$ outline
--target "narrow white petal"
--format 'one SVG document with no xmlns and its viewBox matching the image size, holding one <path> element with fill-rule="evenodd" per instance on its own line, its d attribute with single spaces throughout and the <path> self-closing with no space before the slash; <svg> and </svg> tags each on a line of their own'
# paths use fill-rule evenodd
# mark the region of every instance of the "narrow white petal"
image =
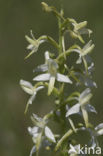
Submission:
<svg viewBox="0 0 103 156">
<path fill-rule="evenodd" d="M 90 88 L 86 88 L 80 95 L 80 98 L 83 98 L 89 94 L 90 94 L 91 91 Z"/>
<path fill-rule="evenodd" d="M 47 50 L 45 53 L 45 59 L 46 61 L 50 59 L 49 54 L 49 52 Z"/>
<path fill-rule="evenodd" d="M 30 43 L 27 47 L 27 49 L 32 50 L 33 49 L 33 45 L 31 44 Z"/>
<path fill-rule="evenodd" d="M 73 114 L 79 113 L 80 111 L 80 104 L 78 103 L 72 107 L 67 111 L 66 116 L 67 117 Z"/>
<path fill-rule="evenodd" d="M 38 132 L 39 128 L 35 126 L 32 128 L 33 127 L 28 127 L 28 132 L 32 135 L 33 135 Z"/>
<path fill-rule="evenodd" d="M 48 81 L 50 78 L 50 74 L 48 73 L 46 74 L 41 74 L 37 76 L 32 80 L 36 81 Z"/>
<path fill-rule="evenodd" d="M 90 92 L 91 90 L 88 88 L 86 89 L 80 94 L 79 101 L 81 105 L 82 106 L 88 104 L 89 100 L 91 99 L 92 95 Z"/>
<path fill-rule="evenodd" d="M 27 93 L 31 95 L 33 94 L 33 87 L 31 83 L 27 81 L 23 80 L 20 80 L 20 84 L 22 89 Z"/>
<path fill-rule="evenodd" d="M 57 74 L 57 78 L 56 76 L 57 80 L 57 81 L 61 82 L 70 83 L 72 84 L 72 81 L 66 76 L 62 74 L 58 73 Z"/>
<path fill-rule="evenodd" d="M 42 89 L 44 88 L 44 86 L 40 86 L 36 88 L 36 92 L 37 92 Z"/>
<path fill-rule="evenodd" d="M 23 80 L 20 80 L 20 85 L 27 86 L 25 87 L 32 88 L 33 87 L 31 83 L 27 81 Z"/>
<path fill-rule="evenodd" d="M 101 129 L 97 131 L 97 135 L 100 135 L 98 136 L 103 135 L 103 129 Z"/>
<path fill-rule="evenodd" d="M 35 72 L 42 72 L 40 71 L 44 72 L 48 70 L 48 68 L 47 64 L 43 64 L 37 67 L 37 68 L 32 71 Z"/>
<path fill-rule="evenodd" d="M 51 141 L 55 143 L 56 141 L 54 135 L 49 127 L 46 126 L 45 129 L 45 136 Z"/>
<path fill-rule="evenodd" d="M 83 47 L 83 51 L 84 51 L 89 48 L 92 44 L 92 40 L 91 40 Z"/>
<path fill-rule="evenodd" d="M 95 130 L 103 129 L 103 123 L 100 123 L 99 125 L 95 127 Z"/>
</svg>

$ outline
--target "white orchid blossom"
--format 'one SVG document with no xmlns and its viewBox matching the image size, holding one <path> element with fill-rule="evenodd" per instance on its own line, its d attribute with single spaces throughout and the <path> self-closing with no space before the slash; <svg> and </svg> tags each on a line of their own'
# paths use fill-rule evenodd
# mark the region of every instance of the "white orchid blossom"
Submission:
<svg viewBox="0 0 103 156">
<path fill-rule="evenodd" d="M 30 95 L 31 95 L 27 103 L 26 109 L 25 112 L 27 111 L 29 105 L 32 104 L 32 103 L 34 100 L 38 91 L 44 88 L 44 86 L 40 86 L 36 88 L 33 86 L 32 85 L 30 82 L 24 80 L 20 80 L 20 84 L 22 89 L 27 93 Z"/>
<path fill-rule="evenodd" d="M 68 76 L 61 74 L 57 72 L 58 66 L 58 64 L 52 59 L 50 59 L 49 54 L 49 52 L 45 52 L 45 58 L 46 62 L 45 64 L 38 67 L 37 69 L 40 69 L 42 71 L 48 71 L 48 73 L 42 74 L 41 74 L 37 76 L 32 80 L 37 81 L 49 81 L 48 94 L 49 95 L 50 95 L 54 87 L 55 81 L 56 80 L 60 82 L 63 82 L 72 84 L 72 82 L 69 78 Z"/>
<path fill-rule="evenodd" d="M 25 58 L 26 59 L 32 55 L 33 53 L 37 52 L 38 49 L 40 45 L 41 44 L 46 41 L 44 40 L 46 39 L 35 39 L 34 35 L 33 34 L 31 30 L 31 34 L 32 38 L 31 38 L 27 36 L 25 36 L 26 40 L 29 42 L 29 46 L 28 44 L 27 49 L 31 51 Z"/>
<path fill-rule="evenodd" d="M 32 127 L 28 127 L 28 131 L 29 133 L 32 137 L 33 141 L 35 145 L 33 147 L 31 151 L 31 154 L 35 152 L 36 152 L 37 149 L 37 152 L 40 147 L 41 141 L 44 137 L 45 136 L 45 138 L 49 141 L 53 143 L 56 143 L 55 137 L 53 133 L 50 128 L 46 125 L 48 121 L 47 121 L 43 118 L 39 117 L 35 114 L 33 114 L 33 116 L 31 118 L 35 126 Z M 45 135 L 43 135 L 44 133 Z M 36 150 L 33 150 L 34 149 Z"/>
<path fill-rule="evenodd" d="M 81 49 L 79 46 L 78 49 L 75 49 L 73 50 L 79 54 L 79 57 L 77 61 L 75 62 L 78 64 L 82 63 L 82 59 L 89 53 L 93 50 L 95 45 L 91 43 L 93 42 L 91 40 Z"/>
<path fill-rule="evenodd" d="M 91 30 L 86 28 L 87 24 L 87 21 L 82 22 L 78 23 L 73 19 L 68 18 L 70 19 L 69 20 L 72 24 L 74 28 L 72 29 L 74 30 L 70 30 L 70 33 L 73 38 L 78 38 L 82 43 L 86 43 L 85 42 L 82 37 L 81 35 L 84 34 L 88 34 L 90 37 L 90 34 L 93 32 Z"/>
<path fill-rule="evenodd" d="M 79 102 L 70 108 L 68 110 L 66 114 L 66 117 L 69 117 L 70 115 L 79 113 L 80 114 L 82 110 L 83 117 L 87 126 L 88 122 L 88 114 L 87 113 L 88 111 L 91 112 L 97 113 L 94 107 L 89 104 L 89 102 L 92 96 L 91 91 L 88 87 L 87 89 L 86 89 L 81 93 L 79 97 L 75 97 L 75 99 Z"/>
</svg>

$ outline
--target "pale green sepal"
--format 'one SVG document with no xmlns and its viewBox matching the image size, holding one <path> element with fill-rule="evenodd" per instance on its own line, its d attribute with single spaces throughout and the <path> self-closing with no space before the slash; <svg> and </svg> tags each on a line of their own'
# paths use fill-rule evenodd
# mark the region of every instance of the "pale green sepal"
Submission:
<svg viewBox="0 0 103 156">
<path fill-rule="evenodd" d="M 55 81 L 55 76 L 51 76 L 49 82 L 48 91 L 48 95 L 50 95 L 54 87 Z"/>
</svg>

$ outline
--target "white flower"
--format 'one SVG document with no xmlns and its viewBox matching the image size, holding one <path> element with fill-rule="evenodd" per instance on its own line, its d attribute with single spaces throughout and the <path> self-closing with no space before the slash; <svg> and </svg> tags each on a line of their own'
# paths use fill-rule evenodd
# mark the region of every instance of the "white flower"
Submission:
<svg viewBox="0 0 103 156">
<path fill-rule="evenodd" d="M 45 135 L 48 139 L 49 140 L 54 143 L 56 142 L 54 135 L 50 128 L 47 126 L 45 128 Z"/>
<path fill-rule="evenodd" d="M 33 85 L 29 82 L 24 80 L 20 80 L 20 84 L 22 89 L 27 93 L 30 95 L 31 95 L 27 103 L 26 109 L 25 112 L 26 112 L 30 103 L 31 105 L 34 100 L 38 91 L 44 88 L 44 86 L 40 86 L 36 88 L 32 86 Z"/>
<path fill-rule="evenodd" d="M 86 43 L 85 42 L 82 37 L 81 35 L 84 34 L 89 34 L 89 37 L 92 32 L 91 30 L 86 28 L 87 24 L 87 21 L 82 22 L 78 23 L 73 19 L 69 19 L 69 20 L 72 24 L 74 28 L 72 29 L 74 30 L 70 30 L 70 33 L 73 38 L 78 38 L 82 43 Z"/>
<path fill-rule="evenodd" d="M 81 49 L 79 46 L 78 49 L 74 49 L 75 52 L 79 53 L 79 57 L 76 63 L 79 64 L 81 63 L 83 58 L 89 53 L 93 50 L 95 45 L 91 43 L 93 42 L 91 40 Z"/>
<path fill-rule="evenodd" d="M 46 64 L 44 64 L 38 67 L 37 69 L 41 70 L 42 71 L 48 71 L 48 73 L 42 74 L 41 74 L 37 76 L 32 80 L 37 81 L 49 81 L 48 94 L 50 95 L 54 87 L 55 81 L 56 80 L 60 82 L 63 82 L 72 84 L 72 81 L 65 75 L 61 74 L 57 72 L 58 66 L 58 65 L 54 60 L 49 58 L 49 54 L 50 53 L 46 52 L 45 53 Z"/>
<path fill-rule="evenodd" d="M 79 97 L 75 97 L 75 99 L 79 102 L 73 106 L 67 111 L 66 116 L 67 117 L 68 117 L 73 114 L 81 113 L 82 110 L 82 114 L 86 125 L 88 125 L 88 115 L 87 111 L 88 111 L 92 112 L 97 113 L 94 107 L 89 104 L 89 102 L 92 96 L 91 91 L 88 87 L 87 89 L 86 89 L 81 93 Z"/>
<path fill-rule="evenodd" d="M 42 45 L 42 43 L 46 41 L 43 39 L 35 39 L 34 35 L 33 34 L 31 30 L 31 34 L 32 38 L 31 38 L 27 36 L 25 36 L 26 40 L 29 42 L 29 46 L 28 44 L 27 49 L 31 51 L 25 58 L 26 59 L 32 55 L 33 53 L 37 52 L 38 49 L 41 43 Z"/>
</svg>

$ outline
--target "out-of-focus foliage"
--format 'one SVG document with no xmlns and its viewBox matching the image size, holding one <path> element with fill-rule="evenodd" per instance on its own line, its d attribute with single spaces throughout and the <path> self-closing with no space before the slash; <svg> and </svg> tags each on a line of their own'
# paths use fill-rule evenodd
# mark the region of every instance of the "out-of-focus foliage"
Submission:
<svg viewBox="0 0 103 156">
<path fill-rule="evenodd" d="M 37 38 L 43 34 L 51 35 L 52 37 L 57 39 L 58 34 L 57 31 L 56 21 L 52 15 L 48 15 L 42 12 L 40 6 L 41 0 L 33 0 L 27 1 L 21 0 L 11 0 L 7 1 L 5 0 L 1 0 L 0 3 L 0 50 L 1 58 L 0 56 L 1 70 L 1 74 L 0 78 L 1 82 L 0 107 L 1 112 L 0 113 L 0 130 L 1 134 L 0 145 L 0 155 L 9 156 L 13 156 L 13 155 L 17 156 L 28 155 L 30 149 L 32 145 L 31 140 L 26 129 L 30 122 L 29 115 L 30 111 L 25 117 L 23 111 L 25 107 L 25 103 L 27 99 L 26 95 L 22 92 L 18 85 L 19 80 L 20 78 L 24 79 L 25 77 L 29 80 L 33 79 L 31 69 L 33 68 L 41 62 L 43 56 L 42 52 L 46 49 L 46 45 L 39 49 L 39 55 L 36 55 L 36 60 L 33 56 L 28 62 L 28 60 L 23 62 L 24 55 L 26 50 L 25 48 L 27 44 L 24 37 L 27 33 L 29 36 L 29 30 L 32 29 L 34 34 Z M 96 109 L 99 114 L 95 121 L 93 115 L 91 118 L 94 123 L 102 122 L 103 118 L 102 113 L 103 113 L 102 98 L 102 81 L 103 77 L 102 68 L 102 56 L 103 58 L 102 50 L 102 46 L 103 18 L 103 10 L 102 12 L 103 1 L 93 0 L 77 0 L 79 1 L 73 0 L 63 0 L 63 7 L 65 11 L 65 15 L 77 19 L 77 21 L 88 20 L 89 26 L 93 30 L 94 34 L 93 36 L 94 40 L 96 46 L 94 52 L 94 59 L 96 70 L 94 77 L 98 85 L 98 90 L 94 91 L 96 95 L 92 101 L 96 107 Z M 38 94 L 33 108 L 37 114 L 41 114 L 42 116 L 49 111 L 52 106 L 52 99 L 46 98 L 45 94 L 39 93 L 39 97 Z M 50 4 L 55 6 L 60 9 L 60 0 L 45 0 Z M 52 48 L 50 46 L 48 50 Z M 49 100 L 49 104 L 46 102 Z M 101 142 L 101 143 L 103 147 L 103 142 Z M 87 138 L 82 135 L 85 139 Z M 45 155 L 47 153 L 42 153 Z M 46 109 L 44 109 L 46 105 Z"/>
</svg>

